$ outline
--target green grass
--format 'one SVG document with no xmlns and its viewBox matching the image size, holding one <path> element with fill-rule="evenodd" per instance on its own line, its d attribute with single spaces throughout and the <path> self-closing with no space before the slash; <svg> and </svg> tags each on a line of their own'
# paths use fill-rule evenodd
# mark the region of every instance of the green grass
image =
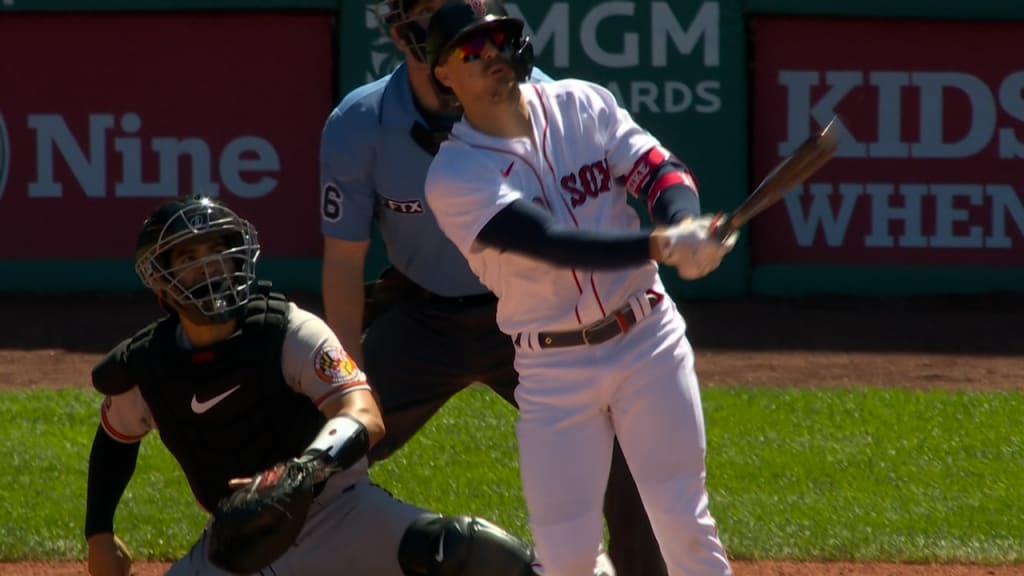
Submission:
<svg viewBox="0 0 1024 576">
<path fill-rule="evenodd" d="M 0 560 L 22 560 L 36 558 L 84 558 L 85 548 L 83 534 L 88 455 L 98 421 L 98 412 L 101 396 L 95 392 L 79 390 L 0 392 L 0 462 L 8 463 L 0 473 Z M 182 555 L 204 525 L 204 514 L 192 498 L 182 472 L 154 435 L 143 442 L 137 470 L 119 507 L 115 525 L 124 535 L 136 557 L 171 559 Z"/>
<path fill-rule="evenodd" d="M 735 389 L 708 389 L 703 392 L 709 439 L 709 486 L 712 508 L 731 556 L 740 559 L 774 559 L 1002 563 L 1024 563 L 1024 425 L 1024 394 L 928 392 L 869 390 L 825 391 Z M 95 428 L 99 396 L 88 390 L 0 392 L 0 461 L 7 462 L 0 475 L 0 560 L 84 557 L 82 526 L 88 451 Z M 526 537 L 525 513 L 516 467 L 512 409 L 486 391 L 471 390 L 456 397 L 405 450 L 373 469 L 375 479 L 403 499 L 447 513 L 472 513 L 488 517 Z M 205 522 L 178 469 L 154 435 L 144 441 L 138 469 L 117 514 L 117 527 L 138 557 L 168 560 L 183 554 Z"/>
<path fill-rule="evenodd" d="M 409 444 L 387 460 L 371 468 L 374 480 L 402 499 L 443 513 L 481 515 L 524 538 L 529 536 L 518 471 L 516 438 L 514 434 L 515 410 L 488 390 L 470 389 L 452 399 L 429 423 L 424 432 L 413 437 Z"/>
<path fill-rule="evenodd" d="M 982 563 L 1024 562 L 1024 426 L 1024 395 L 1016 393 L 865 391 L 706 390 L 705 409 L 710 438 L 708 462 L 713 511 L 719 519 L 723 536 L 732 555 L 745 558 L 888 560 L 927 562 L 968 561 Z"/>
</svg>

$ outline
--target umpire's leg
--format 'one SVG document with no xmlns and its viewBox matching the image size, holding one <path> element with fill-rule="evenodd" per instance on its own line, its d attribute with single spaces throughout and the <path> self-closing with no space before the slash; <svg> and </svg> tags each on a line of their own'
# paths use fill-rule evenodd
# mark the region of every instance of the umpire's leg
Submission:
<svg viewBox="0 0 1024 576">
<path fill-rule="evenodd" d="M 610 536 L 608 553 L 617 571 L 618 576 L 667 576 L 667 569 L 636 486 L 617 439 L 614 444 L 613 455 L 608 484 L 605 495 L 604 512 Z"/>
<path fill-rule="evenodd" d="M 408 442 L 452 396 L 467 386 L 469 382 L 459 369 L 458 346 L 453 347 L 447 338 L 438 337 L 438 331 L 446 331 L 445 319 L 430 318 L 429 322 L 423 318 L 422 304 L 411 302 L 400 302 L 376 319 L 363 335 L 364 370 L 378 398 L 386 431 L 385 437 L 373 447 L 369 454 L 371 463 L 388 458 Z"/>
</svg>

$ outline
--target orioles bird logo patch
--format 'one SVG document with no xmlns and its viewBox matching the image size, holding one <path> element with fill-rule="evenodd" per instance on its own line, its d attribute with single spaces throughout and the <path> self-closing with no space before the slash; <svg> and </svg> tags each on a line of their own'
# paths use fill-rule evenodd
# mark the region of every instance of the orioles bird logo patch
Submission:
<svg viewBox="0 0 1024 576">
<path fill-rule="evenodd" d="M 354 362 L 349 355 L 338 346 L 324 346 L 316 357 L 315 362 L 315 370 L 318 377 L 325 382 L 332 384 L 342 384 L 360 377 Z"/>
</svg>

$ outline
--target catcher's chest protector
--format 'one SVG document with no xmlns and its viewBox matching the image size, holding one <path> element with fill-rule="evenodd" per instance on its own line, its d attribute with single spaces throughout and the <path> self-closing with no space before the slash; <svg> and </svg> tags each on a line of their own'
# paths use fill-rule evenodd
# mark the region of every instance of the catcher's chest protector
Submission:
<svg viewBox="0 0 1024 576">
<path fill-rule="evenodd" d="M 293 391 L 282 376 L 281 353 L 288 322 L 288 301 L 265 288 L 263 294 L 253 298 L 247 306 L 241 332 L 213 347 L 184 351 L 175 342 L 177 321 L 171 318 L 160 321 L 128 347 L 127 363 L 154 417 L 162 440 L 181 465 L 197 499 L 210 511 L 229 491 L 229 478 L 249 476 L 300 453 L 313 439 L 326 420 L 309 398 Z"/>
</svg>

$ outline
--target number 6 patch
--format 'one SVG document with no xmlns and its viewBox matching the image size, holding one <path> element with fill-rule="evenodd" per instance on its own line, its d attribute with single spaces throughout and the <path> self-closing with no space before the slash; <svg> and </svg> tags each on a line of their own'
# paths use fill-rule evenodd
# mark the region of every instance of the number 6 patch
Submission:
<svg viewBox="0 0 1024 576">
<path fill-rule="evenodd" d="M 337 222 L 342 217 L 342 196 L 340 190 L 333 184 L 328 184 L 322 189 L 321 206 L 321 214 L 323 219 L 332 222 Z"/>
</svg>

